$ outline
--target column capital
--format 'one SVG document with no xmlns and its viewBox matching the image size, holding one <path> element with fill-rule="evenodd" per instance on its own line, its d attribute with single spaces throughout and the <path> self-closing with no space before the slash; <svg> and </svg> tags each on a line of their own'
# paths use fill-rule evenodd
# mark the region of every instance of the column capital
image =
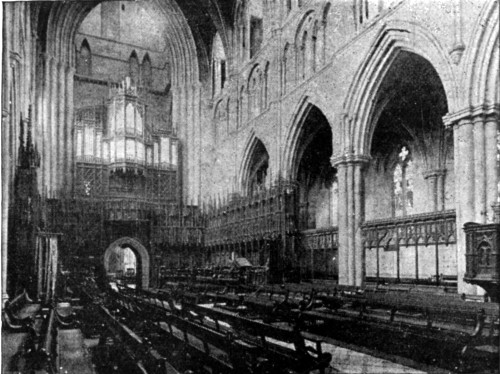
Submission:
<svg viewBox="0 0 500 374">
<path fill-rule="evenodd" d="M 443 116 L 443 121 L 446 127 L 452 127 L 457 126 L 468 123 L 472 123 L 477 121 L 481 118 L 484 119 L 493 117 L 497 119 L 500 118 L 500 104 L 496 103 L 494 104 L 489 104 L 479 105 L 472 107 L 467 107 L 452 113 L 449 113 Z"/>
<path fill-rule="evenodd" d="M 331 165 L 334 167 L 339 167 L 344 165 L 361 163 L 359 164 L 366 164 L 370 161 L 371 157 L 366 155 L 357 154 L 351 153 L 347 153 L 342 155 L 336 154 L 338 155 L 333 155 L 330 159 Z"/>
</svg>

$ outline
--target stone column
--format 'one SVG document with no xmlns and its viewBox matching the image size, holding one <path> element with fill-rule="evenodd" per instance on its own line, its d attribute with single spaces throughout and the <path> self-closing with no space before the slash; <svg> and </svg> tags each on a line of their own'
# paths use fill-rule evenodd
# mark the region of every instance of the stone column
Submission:
<svg viewBox="0 0 500 374">
<path fill-rule="evenodd" d="M 473 137 L 473 123 L 467 120 L 462 120 L 453 127 L 454 133 L 456 152 L 457 158 L 455 158 L 456 197 L 457 211 L 456 217 L 457 223 L 457 261 L 458 293 L 475 293 L 475 287 L 467 284 L 463 281 L 466 269 L 466 239 L 463 227 L 466 222 L 473 221 L 475 217 L 474 204 L 474 163 L 473 145 L 472 141 Z"/>
<path fill-rule="evenodd" d="M 66 120 L 64 124 L 66 149 L 65 160 L 66 165 L 64 169 L 65 176 L 65 181 L 67 192 L 72 191 L 72 187 L 74 176 L 74 165 L 75 139 L 73 130 L 74 126 L 73 120 L 74 108 L 74 100 L 73 96 L 74 90 L 74 76 L 75 70 L 73 66 L 67 66 L 65 71 L 66 81 L 65 89 L 66 88 L 65 100 Z"/>
<path fill-rule="evenodd" d="M 498 117 L 500 108 L 496 106 L 487 107 L 483 106 L 478 106 L 444 116 L 443 121 L 448 126 L 453 126 L 454 138 L 455 195 L 457 238 L 457 258 L 458 292 L 470 294 L 483 294 L 482 289 L 464 282 L 463 278 L 466 270 L 466 241 L 463 227 L 466 222 L 474 222 L 483 224 L 494 220 L 494 206 L 498 197 L 498 172 L 496 159 L 497 155 L 497 139 Z"/>
<path fill-rule="evenodd" d="M 50 62 L 50 79 L 49 77 L 50 89 L 49 99 L 46 103 L 50 112 L 50 121 L 47 125 L 51 127 L 51 144 L 50 151 L 51 155 L 50 168 L 50 185 L 49 189 L 53 195 L 57 190 L 58 182 L 57 184 L 58 172 L 57 163 L 58 155 L 57 148 L 58 140 L 58 136 L 57 132 L 58 128 L 58 113 L 57 109 L 58 105 L 58 76 L 57 63 L 55 59 L 51 57 Z"/>
<path fill-rule="evenodd" d="M 444 187 L 446 170 L 442 169 L 437 169 L 433 170 L 430 170 L 425 173 L 423 177 L 427 180 L 428 186 L 428 193 L 432 198 L 432 211 L 440 211 L 444 210 Z"/>
<path fill-rule="evenodd" d="M 354 216 L 356 212 L 355 206 L 353 186 L 354 186 L 354 172 L 352 163 L 346 163 L 347 175 L 346 181 L 347 195 L 347 204 L 346 208 L 347 220 L 347 225 L 346 229 L 348 254 L 348 280 L 350 285 L 354 285 L 355 273 L 355 248 L 354 235 L 355 221 Z"/>
<path fill-rule="evenodd" d="M 495 222 L 495 207 L 498 203 L 499 197 L 498 184 L 499 180 L 497 155 L 498 137 L 498 119 L 493 116 L 488 116 L 485 121 L 485 148 L 486 156 L 485 154 L 486 180 L 486 195 L 487 223 L 491 223 Z"/>
<path fill-rule="evenodd" d="M 354 236 L 355 254 L 354 258 L 355 262 L 355 285 L 363 288 L 365 280 L 365 254 L 363 242 L 363 235 L 361 226 L 364 221 L 365 214 L 364 213 L 364 203 L 365 199 L 364 194 L 364 181 L 362 172 L 363 172 L 364 163 L 362 160 L 358 160 L 353 164 L 354 172 L 354 202 L 355 208 L 354 223 Z"/>
<path fill-rule="evenodd" d="M 474 181 L 474 222 L 482 224 L 486 223 L 486 185 L 485 162 L 485 139 L 484 124 L 482 116 L 478 116 L 473 119 L 473 144 L 470 145 L 473 147 L 473 157 L 474 179 L 470 179 Z"/>
<path fill-rule="evenodd" d="M 58 92 L 58 123 L 56 124 L 57 128 L 57 147 L 58 151 L 56 167 L 57 167 L 56 173 L 57 177 L 57 190 L 62 191 L 66 177 L 65 172 L 65 153 L 67 152 L 67 148 L 65 140 L 66 112 L 65 113 L 66 99 L 65 101 L 66 93 L 66 80 L 65 67 L 63 63 L 59 62 L 57 66 Z"/>
<path fill-rule="evenodd" d="M 348 189 L 347 184 L 347 168 L 344 162 L 336 165 L 337 169 L 338 185 L 338 227 L 339 233 L 338 240 L 339 250 L 338 248 L 339 274 L 339 284 L 350 284 L 348 268 L 348 254 L 347 235 L 343 234 L 347 232 L 347 193 Z M 332 158 L 332 165 L 335 166 L 335 162 Z"/>
<path fill-rule="evenodd" d="M 337 167 L 337 171 L 339 186 L 339 207 L 338 216 L 339 238 L 339 284 L 355 285 L 361 287 L 364 285 L 365 262 L 362 230 L 361 226 L 364 221 L 364 191 L 363 168 L 368 160 L 367 157 L 359 155 L 345 155 L 347 156 L 334 157 L 331 161 L 333 166 Z"/>
<path fill-rule="evenodd" d="M 441 211 L 445 210 L 445 184 L 446 170 L 444 169 L 438 171 L 437 178 L 436 189 L 437 189 L 436 193 L 437 195 L 437 211 Z"/>
<path fill-rule="evenodd" d="M 10 157 L 8 143 L 10 136 L 10 118 L 9 91 L 11 80 L 9 64 L 10 42 L 10 36 L 11 16 L 10 12 L 11 6 L 6 5 L 4 9 L 3 36 L 2 69 L 2 124 L 1 139 L 2 143 L 1 152 L 2 156 L 1 160 L 2 168 L 1 174 L 2 176 L 2 217 L 1 225 L 2 231 L 1 243 L 2 261 L 1 267 L 2 275 L 2 308 L 8 299 L 7 286 L 7 272 L 8 250 L 8 228 L 9 198 L 10 182 L 11 178 L 10 171 Z"/>
<path fill-rule="evenodd" d="M 427 181 L 428 189 L 428 193 L 432 198 L 432 211 L 436 211 L 437 209 L 437 193 L 436 195 L 437 189 L 436 190 L 437 180 L 437 176 L 435 172 L 434 171 L 430 171 L 426 173 L 425 173 L 424 177 Z"/>
</svg>

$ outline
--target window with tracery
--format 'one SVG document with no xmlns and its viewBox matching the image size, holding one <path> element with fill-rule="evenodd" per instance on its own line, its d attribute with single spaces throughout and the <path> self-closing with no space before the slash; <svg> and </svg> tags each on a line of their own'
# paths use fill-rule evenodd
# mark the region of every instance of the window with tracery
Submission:
<svg viewBox="0 0 500 374">
<path fill-rule="evenodd" d="M 410 151 L 406 146 L 402 146 L 398 155 L 398 160 L 393 173 L 393 196 L 394 216 L 399 217 L 413 214 L 414 210 L 414 166 Z"/>
</svg>

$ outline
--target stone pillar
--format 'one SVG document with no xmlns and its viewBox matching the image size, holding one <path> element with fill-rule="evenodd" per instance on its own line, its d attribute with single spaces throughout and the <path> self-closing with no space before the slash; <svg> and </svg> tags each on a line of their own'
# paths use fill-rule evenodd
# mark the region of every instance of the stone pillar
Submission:
<svg viewBox="0 0 500 374">
<path fill-rule="evenodd" d="M 65 99 L 66 121 L 64 124 L 66 148 L 65 161 L 66 165 L 64 169 L 65 175 L 65 181 L 67 192 L 72 191 L 72 187 L 74 178 L 74 165 L 75 139 L 73 131 L 74 125 L 73 121 L 74 107 L 74 100 L 73 96 L 74 90 L 74 76 L 75 70 L 73 66 L 67 66 L 65 71 L 66 81 L 66 86 L 65 84 L 66 92 Z"/>
<path fill-rule="evenodd" d="M 363 168 L 368 160 L 367 157 L 359 155 L 349 155 L 345 156 L 335 157 L 331 160 L 333 166 L 337 167 L 337 171 L 339 186 L 339 207 L 338 216 L 339 238 L 339 284 L 355 285 L 361 287 L 364 285 L 365 263 L 365 259 L 362 230 L 361 226 L 364 221 L 364 191 Z"/>
<path fill-rule="evenodd" d="M 474 181 L 474 222 L 482 224 L 486 223 L 486 190 L 485 157 L 485 137 L 483 117 L 478 116 L 473 119 L 473 144 L 471 145 L 473 148 L 473 157 L 474 179 L 470 179 Z"/>
<path fill-rule="evenodd" d="M 441 211 L 445 210 L 445 184 L 446 170 L 444 169 L 437 174 L 437 182 L 436 186 L 437 192 L 436 190 L 437 198 L 437 211 Z"/>
<path fill-rule="evenodd" d="M 64 180 L 66 179 L 65 160 L 65 155 L 67 151 L 67 147 L 65 139 L 66 113 L 65 109 L 66 103 L 66 81 L 65 66 L 60 62 L 57 66 L 58 90 L 58 112 L 57 135 L 58 136 L 57 143 L 57 147 L 58 151 L 56 167 L 57 181 L 57 189 L 62 191 L 64 184 Z"/>
<path fill-rule="evenodd" d="M 363 242 L 363 235 L 361 226 L 364 221 L 365 214 L 364 209 L 364 203 L 365 199 L 364 194 L 364 181 L 362 173 L 363 171 L 364 163 L 360 160 L 353 163 L 354 173 L 354 184 L 353 188 L 354 192 L 354 204 L 355 208 L 354 223 L 354 242 L 355 254 L 354 258 L 355 262 L 355 275 L 354 277 L 355 285 L 363 288 L 365 280 L 365 254 Z"/>
<path fill-rule="evenodd" d="M 475 287 L 467 284 L 463 281 L 466 269 L 466 239 L 463 227 L 466 222 L 473 221 L 475 217 L 474 204 L 474 188 L 473 145 L 472 141 L 473 137 L 473 125 L 470 121 L 464 120 L 454 126 L 454 135 L 457 159 L 455 157 L 456 203 L 459 208 L 457 211 L 457 225 L 457 262 L 458 292 L 472 294 L 476 293 Z"/>
<path fill-rule="evenodd" d="M 58 76 L 57 63 L 55 59 L 51 57 L 50 62 L 50 76 L 49 80 L 50 86 L 50 92 L 48 102 L 45 104 L 48 106 L 50 113 L 50 121 L 48 124 L 51 128 L 51 142 L 50 151 L 51 155 L 50 170 L 50 185 L 49 189 L 53 196 L 57 189 L 58 184 L 57 180 L 59 172 L 57 166 L 58 153 L 57 150 L 58 136 L 57 132 L 58 128 L 58 113 L 57 109 L 58 105 Z"/>
<path fill-rule="evenodd" d="M 338 243 L 339 247 L 338 252 L 339 270 L 339 284 L 350 284 L 348 268 L 348 252 L 347 235 L 343 234 L 347 232 L 347 193 L 348 189 L 347 184 L 347 168 L 345 164 L 341 163 L 337 165 L 338 189 L 338 228 L 339 232 Z M 332 159 L 332 165 L 334 162 Z"/>
<path fill-rule="evenodd" d="M 458 292 L 478 295 L 483 293 L 482 289 L 464 282 L 463 278 L 466 270 L 466 240 L 463 227 L 466 222 L 474 222 L 482 224 L 495 220 L 494 206 L 498 198 L 497 140 L 498 117 L 500 110 L 498 106 L 485 107 L 481 106 L 446 115 L 443 119 L 446 126 L 453 126 L 454 140 L 455 193 L 457 240 L 457 260 Z"/>
<path fill-rule="evenodd" d="M 486 195 L 487 223 L 491 223 L 495 222 L 495 207 L 499 201 L 499 192 L 498 187 L 499 177 L 498 172 L 497 149 L 499 139 L 498 138 L 498 120 L 493 116 L 488 116 L 485 121 L 485 146 L 486 188 Z"/>
<path fill-rule="evenodd" d="M 432 171 L 425 173 L 424 177 L 427 181 L 428 189 L 428 193 L 432 198 L 432 211 L 436 211 L 437 209 L 437 193 L 436 195 L 437 189 L 436 190 L 437 180 L 437 175 Z"/>
<path fill-rule="evenodd" d="M 430 170 L 425 173 L 423 177 L 427 180 L 428 188 L 428 193 L 432 198 L 432 211 L 440 211 L 444 210 L 444 190 L 445 178 L 446 170 L 442 169 L 437 169 L 435 170 Z"/>
<path fill-rule="evenodd" d="M 11 80 L 9 63 L 10 43 L 11 18 L 10 10 L 12 5 L 6 4 L 4 8 L 3 30 L 2 75 L 2 124 L 1 139 L 2 143 L 1 152 L 2 156 L 1 161 L 2 169 L 1 173 L 2 177 L 2 218 L 1 225 L 2 231 L 1 244 L 2 262 L 1 266 L 2 276 L 2 308 L 8 299 L 7 286 L 7 272 L 8 250 L 8 231 L 9 195 L 11 175 L 10 174 L 10 157 L 8 144 L 10 136 L 10 118 L 9 91 Z"/>
<path fill-rule="evenodd" d="M 50 185 L 50 163 L 51 133 L 49 108 L 48 103 L 50 100 L 49 78 L 50 80 L 50 59 L 48 55 L 43 55 L 43 64 L 44 64 L 42 97 L 40 104 L 39 113 L 41 113 L 41 121 L 40 125 L 42 128 L 42 134 L 43 138 L 42 141 L 41 160 L 42 184 L 44 191 L 47 191 Z"/>
</svg>

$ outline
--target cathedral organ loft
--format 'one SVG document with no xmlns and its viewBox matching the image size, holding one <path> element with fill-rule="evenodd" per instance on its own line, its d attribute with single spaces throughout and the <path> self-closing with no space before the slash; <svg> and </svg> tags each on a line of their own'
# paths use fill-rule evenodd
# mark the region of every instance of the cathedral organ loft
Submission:
<svg viewBox="0 0 500 374">
<path fill-rule="evenodd" d="M 3 3 L 2 109 L 2 348 L 2 372 L 60 372 L 78 366 L 78 372 L 144 372 L 243 373 L 366 372 L 389 361 L 395 371 L 498 372 L 500 187 L 500 155 L 499 0 L 342 0 L 165 0 L 105 1 L 36 1 Z M 335 349 L 339 341 L 362 358 L 342 360 Z"/>
</svg>

